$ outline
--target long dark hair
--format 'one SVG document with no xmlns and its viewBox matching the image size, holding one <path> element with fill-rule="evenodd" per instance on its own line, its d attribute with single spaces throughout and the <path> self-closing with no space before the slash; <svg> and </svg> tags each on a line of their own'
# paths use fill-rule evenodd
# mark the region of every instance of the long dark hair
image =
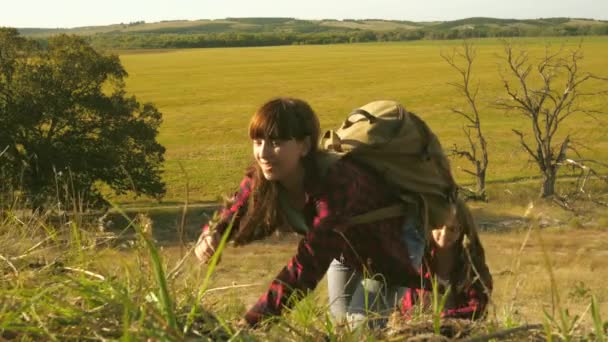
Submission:
<svg viewBox="0 0 608 342">
<path fill-rule="evenodd" d="M 318 169 L 316 159 L 320 128 L 318 117 L 307 102 L 299 99 L 286 97 L 279 97 L 270 100 L 261 106 L 254 114 L 249 125 L 249 138 L 254 139 L 275 139 L 286 140 L 295 139 L 299 141 L 310 138 L 310 150 L 301 160 L 305 173 L 304 183 L 305 188 L 314 180 L 318 178 Z M 254 161 L 247 170 L 247 175 L 253 179 L 253 186 L 246 213 L 241 220 L 237 231 L 234 237 L 235 244 L 242 244 L 265 237 L 277 230 L 285 227 L 286 221 L 279 208 L 279 183 L 267 180 L 258 164 Z"/>
<path fill-rule="evenodd" d="M 491 291 L 492 287 L 492 279 L 485 260 L 485 252 L 478 235 L 478 227 L 469 208 L 462 199 L 456 199 L 455 203 L 450 205 L 445 216 L 451 215 L 455 215 L 457 224 L 459 225 L 460 233 L 459 237 L 454 244 L 456 250 L 453 269 L 450 273 L 449 279 L 453 289 L 459 292 L 464 292 L 473 285 L 480 291 Z M 432 259 L 431 250 L 427 250 L 425 257 L 429 268 L 432 264 L 427 262 Z"/>
<path fill-rule="evenodd" d="M 485 256 L 485 252 L 478 235 L 478 227 L 469 208 L 462 199 L 457 199 L 455 205 L 455 210 L 457 221 L 460 226 L 461 234 L 456 246 L 458 248 L 456 270 L 453 278 L 454 284 L 459 292 L 475 284 L 482 287 L 480 290 L 485 291 L 490 291 L 492 287 L 492 278 L 486 263 Z"/>
</svg>

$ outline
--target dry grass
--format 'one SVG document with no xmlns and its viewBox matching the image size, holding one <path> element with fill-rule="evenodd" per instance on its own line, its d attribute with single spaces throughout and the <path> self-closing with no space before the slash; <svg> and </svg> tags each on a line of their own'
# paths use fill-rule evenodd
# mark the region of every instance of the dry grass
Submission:
<svg viewBox="0 0 608 342">
<path fill-rule="evenodd" d="M 543 308 L 551 312 L 551 288 L 548 271 L 543 261 L 541 247 L 543 243 L 549 255 L 563 304 L 573 313 L 583 313 L 590 302 L 591 295 L 595 295 L 604 314 L 608 316 L 608 288 L 604 285 L 608 275 L 608 213 L 599 206 L 581 217 L 552 205 L 537 203 L 531 207 L 527 205 L 507 205 L 503 202 L 471 203 L 475 217 L 482 226 L 481 238 L 485 248 L 489 267 L 494 277 L 495 284 L 490 317 L 499 321 L 512 320 L 518 322 L 540 323 L 544 320 Z M 275 275 L 293 256 L 299 236 L 289 235 L 277 236 L 243 247 L 230 247 L 225 251 L 221 263 L 213 274 L 210 288 L 223 288 L 205 295 L 204 302 L 213 312 L 225 312 L 228 319 L 237 319 L 247 307 L 255 302 Z M 173 209 L 157 209 L 147 212 L 159 224 L 154 236 L 163 247 L 170 264 L 179 258 L 180 250 L 175 232 L 179 223 L 180 211 Z M 203 222 L 212 208 L 192 208 L 188 213 L 185 240 L 193 243 Z M 184 277 L 192 281 L 206 269 L 193 259 L 185 265 Z M 326 305 L 326 281 L 322 280 L 315 294 L 318 305 Z M 588 315 L 585 324 L 591 324 Z M 243 287 L 229 288 L 234 285 Z"/>
<path fill-rule="evenodd" d="M 516 320 L 522 322 L 542 322 L 544 316 L 542 310 L 543 308 L 551 312 L 551 289 L 548 272 L 543 263 L 541 244 L 537 234 L 533 232 L 527 245 L 520 249 L 525 233 L 482 234 L 482 238 L 488 255 L 488 263 L 494 275 L 495 287 L 493 297 L 495 313 L 499 318 L 509 313 L 501 312 L 505 307 L 512 306 Z M 541 232 L 542 239 L 549 254 L 562 300 L 572 313 L 583 313 L 589 304 L 591 295 L 596 295 L 604 312 L 608 309 L 608 290 L 605 285 L 605 279 L 608 279 L 608 231 L 596 229 L 582 230 L 547 229 Z"/>
<path fill-rule="evenodd" d="M 481 238 L 486 249 L 488 264 L 493 275 L 495 284 L 490 319 L 495 317 L 500 321 L 506 319 L 505 314 L 512 314 L 517 322 L 542 323 L 544 318 L 543 307 L 551 313 L 551 290 L 548 273 L 543 263 L 540 243 L 535 233 L 531 234 L 530 240 L 520 252 L 526 231 L 498 233 L 482 233 Z M 608 314 L 608 289 L 605 284 L 608 274 L 608 231 L 600 229 L 577 230 L 569 229 L 549 229 L 541 230 L 542 237 L 550 256 L 561 296 L 572 313 L 583 313 L 590 303 L 591 295 L 596 295 L 603 314 Z M 253 304 L 265 289 L 267 285 L 294 253 L 297 239 L 289 236 L 281 241 L 256 243 L 245 247 L 227 249 L 213 279 L 212 287 L 247 284 L 259 284 L 251 287 L 228 290 L 208 295 L 206 302 L 221 311 L 227 297 L 229 302 L 240 299 L 243 308 Z M 316 291 L 321 305 L 326 303 L 326 284 L 324 279 Z M 503 312 L 511 307 L 513 312 Z M 586 323 L 591 324 L 589 315 Z"/>
<path fill-rule="evenodd" d="M 196 294 L 206 276 L 207 268 L 188 255 L 189 248 L 182 248 L 176 235 L 180 210 L 157 209 L 147 212 L 154 225 L 141 230 L 138 239 L 132 227 L 124 231 L 116 218 L 115 227 L 103 233 L 97 231 L 83 218 L 81 227 L 62 223 L 63 228 L 51 227 L 49 217 L 16 220 L 7 215 L 0 226 L 0 303 L 0 337 L 50 339 L 103 337 L 112 339 L 129 335 L 135 339 L 150 337 L 171 339 L 188 336 L 205 336 L 215 338 L 228 338 L 237 332 L 233 325 L 266 289 L 267 285 L 292 256 L 299 238 L 292 234 L 267 239 L 244 247 L 229 247 L 223 254 L 221 264 L 213 271 L 208 289 L 197 303 Z M 441 331 L 446 336 L 461 337 L 485 335 L 511 328 L 522 329 L 528 324 L 545 323 L 545 312 L 556 318 L 560 312 L 552 303 L 552 291 L 548 269 L 543 260 L 542 246 L 547 250 L 562 306 L 572 315 L 584 315 L 575 337 L 589 336 L 594 324 L 588 309 L 593 295 L 596 299 L 602 316 L 608 315 L 608 290 L 604 283 L 608 276 L 608 230 L 602 227 L 576 229 L 564 226 L 538 228 L 544 216 L 568 216 L 551 206 L 537 206 L 525 215 L 522 208 L 501 208 L 496 204 L 474 205 L 474 213 L 480 221 L 489 222 L 481 236 L 494 280 L 493 300 L 487 322 L 443 321 Z M 240 332 L 240 337 L 258 340 L 343 340 L 378 339 L 401 340 L 414 337 L 444 340 L 433 334 L 433 324 L 423 315 L 412 323 L 393 318 L 389 331 L 355 331 L 327 325 L 327 288 L 324 278 L 316 291 L 273 326 L 262 330 Z M 186 226 L 188 246 L 192 244 L 204 215 L 198 209 L 188 213 Z M 543 338 L 543 330 L 518 331 L 510 339 Z M 194 304 L 198 313 L 187 335 L 181 336 L 181 328 L 189 325 L 187 318 Z M 151 238 L 161 247 L 155 252 L 142 239 L 143 234 Z M 522 224 L 505 229 L 500 222 L 520 219 Z M 163 287 L 170 304 L 155 303 Z M 91 248 L 109 234 L 118 238 Z M 172 271 L 185 255 L 187 260 L 177 273 Z M 208 316 L 204 312 L 212 312 L 218 319 Z M 166 333 L 166 325 L 174 326 Z M 161 264 L 165 272 L 158 273 Z M 528 239 L 528 226 L 532 228 Z"/>
<path fill-rule="evenodd" d="M 486 230 L 480 234 L 487 253 L 487 261 L 494 278 L 493 302 L 490 308 L 489 320 L 499 325 L 509 326 L 529 323 L 542 324 L 545 318 L 544 310 L 555 315 L 552 305 L 551 285 L 547 268 L 543 261 L 542 246 L 547 250 L 555 276 L 562 306 L 569 309 L 569 313 L 582 315 L 589 307 L 592 294 L 596 297 L 603 317 L 608 316 L 608 289 L 605 284 L 608 274 L 608 227 L 596 226 L 592 228 L 575 229 L 569 226 L 568 214 L 554 207 L 538 205 L 523 216 L 527 208 L 514 207 L 508 208 L 495 204 L 472 205 L 479 221 L 487 222 Z M 202 299 L 206 307 L 229 320 L 237 320 L 244 310 L 255 302 L 275 275 L 293 255 L 299 238 L 293 234 L 280 237 L 275 237 L 243 247 L 230 247 L 225 251 L 221 263 L 213 275 L 210 287 L 219 289 L 208 294 Z M 326 282 L 324 278 L 312 297 L 318 306 L 325 307 L 327 300 Z M 588 311 L 582 322 L 587 330 L 593 325 Z M 185 273 L 195 273 L 201 266 L 194 261 Z M 177 248 L 167 246 L 166 255 L 176 255 Z M 560 217 L 560 220 L 544 221 L 547 217 Z M 543 227 L 552 221 L 554 226 Z M 515 227 L 512 222 L 522 222 Z"/>
</svg>

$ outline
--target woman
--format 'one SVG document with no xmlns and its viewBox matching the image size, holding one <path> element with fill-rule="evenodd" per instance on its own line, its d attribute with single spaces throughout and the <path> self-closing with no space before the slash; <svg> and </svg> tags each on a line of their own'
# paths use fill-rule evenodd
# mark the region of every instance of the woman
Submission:
<svg viewBox="0 0 608 342">
<path fill-rule="evenodd" d="M 247 170 L 239 190 L 228 205 L 205 227 L 195 251 L 198 257 L 204 261 L 212 255 L 229 223 L 235 219 L 230 238 L 238 245 L 265 237 L 279 229 L 293 229 L 305 235 L 298 245 L 296 255 L 277 275 L 267 291 L 244 316 L 249 325 L 257 325 L 263 318 L 281 314 L 282 308 L 295 302 L 289 298 L 299 298 L 315 288 L 328 269 L 332 260 L 340 260 L 342 265 L 371 279 L 380 279 L 386 288 L 413 287 L 420 283 L 417 267 L 412 265 L 407 241 L 411 224 L 404 225 L 404 217 L 393 217 L 366 224 L 348 225 L 349 218 L 397 203 L 399 200 L 393 189 L 371 170 L 354 162 L 347 156 L 332 164 L 329 169 L 322 172 L 321 161 L 324 155 L 316 149 L 319 136 L 319 123 L 316 115 L 306 101 L 290 98 L 276 98 L 266 103 L 257 110 L 249 124 L 249 135 L 252 140 L 255 163 Z M 416 208 L 409 208 L 412 214 L 405 217 L 415 216 Z M 352 311 L 357 314 L 362 308 L 353 307 Z M 396 303 L 391 299 L 386 302 Z"/>
<path fill-rule="evenodd" d="M 485 254 L 477 233 L 477 228 L 470 211 L 462 200 L 458 200 L 443 224 L 436 225 L 431 234 L 431 247 L 426 254 L 420 271 L 425 277 L 426 289 L 409 288 L 402 299 L 402 312 L 407 316 L 411 316 L 417 307 L 423 309 L 430 305 L 431 278 L 435 278 L 439 293 L 448 295 L 441 317 L 472 319 L 478 319 L 485 316 L 487 306 L 492 289 L 492 279 L 485 261 Z"/>
</svg>

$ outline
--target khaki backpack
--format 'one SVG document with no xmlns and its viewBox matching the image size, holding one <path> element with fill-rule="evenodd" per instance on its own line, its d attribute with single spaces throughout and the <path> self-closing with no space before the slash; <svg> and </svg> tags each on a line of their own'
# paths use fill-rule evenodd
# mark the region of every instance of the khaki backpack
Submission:
<svg viewBox="0 0 608 342">
<path fill-rule="evenodd" d="M 424 235 L 428 236 L 429 214 L 436 217 L 444 215 L 451 204 L 455 203 L 457 196 L 457 186 L 452 176 L 448 160 L 443 151 L 439 140 L 422 119 L 406 110 L 402 105 L 394 101 L 376 101 L 367 104 L 349 114 L 343 124 L 336 130 L 326 131 L 320 142 L 320 150 L 327 152 L 321 162 L 321 169 L 327 170 L 334 162 L 348 154 L 355 161 L 369 166 L 398 190 L 398 195 L 403 202 L 416 204 L 420 210 L 423 225 Z M 406 215 L 405 206 L 401 203 L 354 217 L 349 221 L 349 225 L 376 221 L 380 219 Z"/>
</svg>

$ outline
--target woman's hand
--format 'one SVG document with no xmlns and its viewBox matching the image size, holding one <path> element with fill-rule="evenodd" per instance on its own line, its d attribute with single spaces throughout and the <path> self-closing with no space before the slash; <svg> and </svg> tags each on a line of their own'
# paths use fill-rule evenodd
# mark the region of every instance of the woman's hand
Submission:
<svg viewBox="0 0 608 342">
<path fill-rule="evenodd" d="M 245 330 L 251 328 L 251 327 L 247 321 L 243 318 L 242 318 L 235 323 L 235 328 L 241 330 Z"/>
<path fill-rule="evenodd" d="M 208 231 L 204 231 L 201 235 L 198 240 L 194 251 L 198 259 L 203 263 L 208 263 L 211 258 L 215 252 L 219 244 L 220 240 L 218 234 Z"/>
</svg>

